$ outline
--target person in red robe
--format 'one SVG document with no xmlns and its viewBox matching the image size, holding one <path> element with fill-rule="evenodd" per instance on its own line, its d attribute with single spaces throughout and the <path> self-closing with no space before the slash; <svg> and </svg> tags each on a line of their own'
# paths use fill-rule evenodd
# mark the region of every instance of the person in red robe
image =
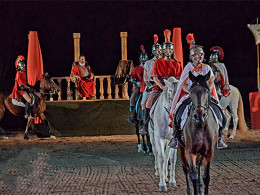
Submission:
<svg viewBox="0 0 260 195">
<path fill-rule="evenodd" d="M 30 105 L 32 102 L 31 98 L 30 97 L 27 92 L 28 91 L 31 89 L 27 84 L 27 79 L 25 71 L 26 71 L 25 59 L 24 56 L 20 55 L 19 55 L 16 60 L 15 63 L 16 70 L 15 83 L 12 92 L 9 97 L 12 98 L 13 98 L 20 102 L 23 100 L 25 100 L 26 101 L 25 106 L 25 118 L 28 118 L 30 115 Z"/>
<path fill-rule="evenodd" d="M 141 53 L 139 57 L 140 63 L 140 65 L 134 68 L 131 74 L 131 83 L 132 81 L 135 85 L 135 87 L 131 95 L 130 100 L 130 110 L 131 114 L 130 118 L 127 119 L 128 123 L 135 125 L 137 124 L 136 115 L 137 117 L 136 108 L 135 110 L 136 101 L 137 97 L 143 92 L 145 88 L 145 84 L 143 78 L 144 70 L 143 66 L 146 61 L 147 61 L 148 57 L 147 53 L 146 53 L 143 45 L 141 45 L 140 48 L 142 52 Z"/>
<path fill-rule="evenodd" d="M 86 63 L 85 56 L 83 55 L 82 54 L 79 58 L 79 63 L 77 64 L 74 63 L 71 73 L 71 77 L 73 77 L 77 82 L 80 94 L 82 98 L 85 97 L 91 99 L 95 94 L 95 82 L 93 81 L 94 75 L 92 70 L 90 66 Z"/>
</svg>

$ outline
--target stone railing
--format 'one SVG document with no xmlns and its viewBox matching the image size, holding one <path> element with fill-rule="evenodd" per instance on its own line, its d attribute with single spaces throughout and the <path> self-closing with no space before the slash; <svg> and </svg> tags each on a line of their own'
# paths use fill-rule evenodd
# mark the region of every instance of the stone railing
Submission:
<svg viewBox="0 0 260 195">
<path fill-rule="evenodd" d="M 94 76 L 95 88 L 95 96 L 91 99 L 94 100 L 102 100 L 109 99 L 107 100 L 118 99 L 129 99 L 128 90 L 128 83 L 127 83 L 122 86 L 114 85 L 111 81 L 111 75 L 96 75 L 98 76 Z M 80 100 L 80 94 L 76 87 L 75 88 L 75 84 L 68 75 L 64 77 L 52 77 L 53 81 L 61 88 L 61 93 L 60 91 L 57 98 L 53 97 L 53 95 L 50 95 L 49 101 L 53 101 L 72 100 Z M 83 100 L 87 100 L 84 97 Z"/>
</svg>

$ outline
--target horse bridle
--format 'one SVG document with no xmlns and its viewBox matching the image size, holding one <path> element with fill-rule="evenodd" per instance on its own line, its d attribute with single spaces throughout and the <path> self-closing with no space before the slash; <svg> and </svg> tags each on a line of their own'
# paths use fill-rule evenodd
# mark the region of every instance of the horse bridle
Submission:
<svg viewBox="0 0 260 195">
<path fill-rule="evenodd" d="M 55 94 L 56 90 L 55 87 L 52 86 L 49 81 L 47 82 L 45 78 L 44 81 L 45 85 L 46 85 L 50 88 L 52 88 L 50 89 L 54 91 L 54 93 L 48 92 L 50 93 L 43 92 L 45 93 L 41 92 L 41 94 Z M 55 81 L 50 81 L 53 82 Z M 42 79 L 43 79 L 43 78 L 42 77 Z"/>
</svg>

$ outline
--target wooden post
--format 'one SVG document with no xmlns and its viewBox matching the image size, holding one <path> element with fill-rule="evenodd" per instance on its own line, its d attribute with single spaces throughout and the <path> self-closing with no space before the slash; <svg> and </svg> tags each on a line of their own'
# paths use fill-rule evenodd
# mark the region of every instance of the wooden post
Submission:
<svg viewBox="0 0 260 195">
<path fill-rule="evenodd" d="M 80 51 L 80 37 L 81 39 L 80 33 L 73 33 L 74 43 L 74 61 L 77 62 L 79 61 Z"/>
<path fill-rule="evenodd" d="M 61 97 L 62 93 L 61 91 L 58 93 L 58 101 L 61 101 Z M 61 89 L 61 83 L 62 79 L 60 78 L 58 79 L 56 80 L 58 80 L 59 88 Z"/>
<path fill-rule="evenodd" d="M 119 90 L 118 85 L 115 85 L 115 99 L 119 99 L 119 94 L 118 96 Z"/>
<path fill-rule="evenodd" d="M 260 79 L 259 66 L 259 44 L 257 44 L 257 64 L 258 62 L 257 74 L 258 88 L 258 92 L 260 92 Z M 257 19 L 257 25 L 258 23 L 258 17 Z"/>
<path fill-rule="evenodd" d="M 121 42 L 121 52 L 122 60 L 127 60 L 127 36 L 128 36 L 127 32 L 120 32 Z"/>
<path fill-rule="evenodd" d="M 103 83 L 103 79 L 105 78 L 101 77 L 99 78 L 100 82 L 100 98 L 101 100 L 104 99 L 104 94 Z"/>
<path fill-rule="evenodd" d="M 108 99 L 112 99 L 111 92 L 111 81 L 110 77 L 107 77 L 108 86 L 107 91 L 108 95 Z"/>
<path fill-rule="evenodd" d="M 70 77 L 65 77 L 65 78 L 67 82 L 67 100 L 72 100 L 73 99 L 71 95 L 70 82 Z"/>
</svg>

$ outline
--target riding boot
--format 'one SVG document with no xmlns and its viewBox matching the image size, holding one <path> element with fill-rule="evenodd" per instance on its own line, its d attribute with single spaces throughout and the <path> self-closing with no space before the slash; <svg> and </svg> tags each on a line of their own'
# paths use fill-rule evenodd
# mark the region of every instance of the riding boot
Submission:
<svg viewBox="0 0 260 195">
<path fill-rule="evenodd" d="M 143 128 L 140 129 L 139 133 L 143 135 L 148 134 L 148 127 L 150 116 L 149 118 L 150 110 L 151 109 L 145 108 L 144 115 L 144 120 L 145 122 Z"/>
<path fill-rule="evenodd" d="M 220 149 L 227 148 L 228 146 L 224 141 L 223 137 L 224 137 L 223 133 L 223 129 L 224 129 L 226 125 L 226 121 L 227 121 L 225 116 L 223 112 L 222 113 L 223 120 L 222 123 L 222 127 L 220 127 L 219 132 L 219 136 L 217 142 L 217 148 Z"/>
<path fill-rule="evenodd" d="M 127 119 L 127 122 L 135 126 L 137 124 L 136 117 L 135 106 L 131 106 L 130 109 L 131 114 L 130 118 Z"/>
<path fill-rule="evenodd" d="M 24 116 L 27 120 L 28 116 L 29 118 L 31 114 L 30 113 L 30 103 L 28 102 L 26 102 L 25 107 L 25 114 Z"/>
<path fill-rule="evenodd" d="M 178 147 L 177 131 L 177 129 L 175 125 L 173 127 L 173 132 L 172 137 L 168 145 L 171 149 L 172 148 L 177 149 Z"/>
</svg>

